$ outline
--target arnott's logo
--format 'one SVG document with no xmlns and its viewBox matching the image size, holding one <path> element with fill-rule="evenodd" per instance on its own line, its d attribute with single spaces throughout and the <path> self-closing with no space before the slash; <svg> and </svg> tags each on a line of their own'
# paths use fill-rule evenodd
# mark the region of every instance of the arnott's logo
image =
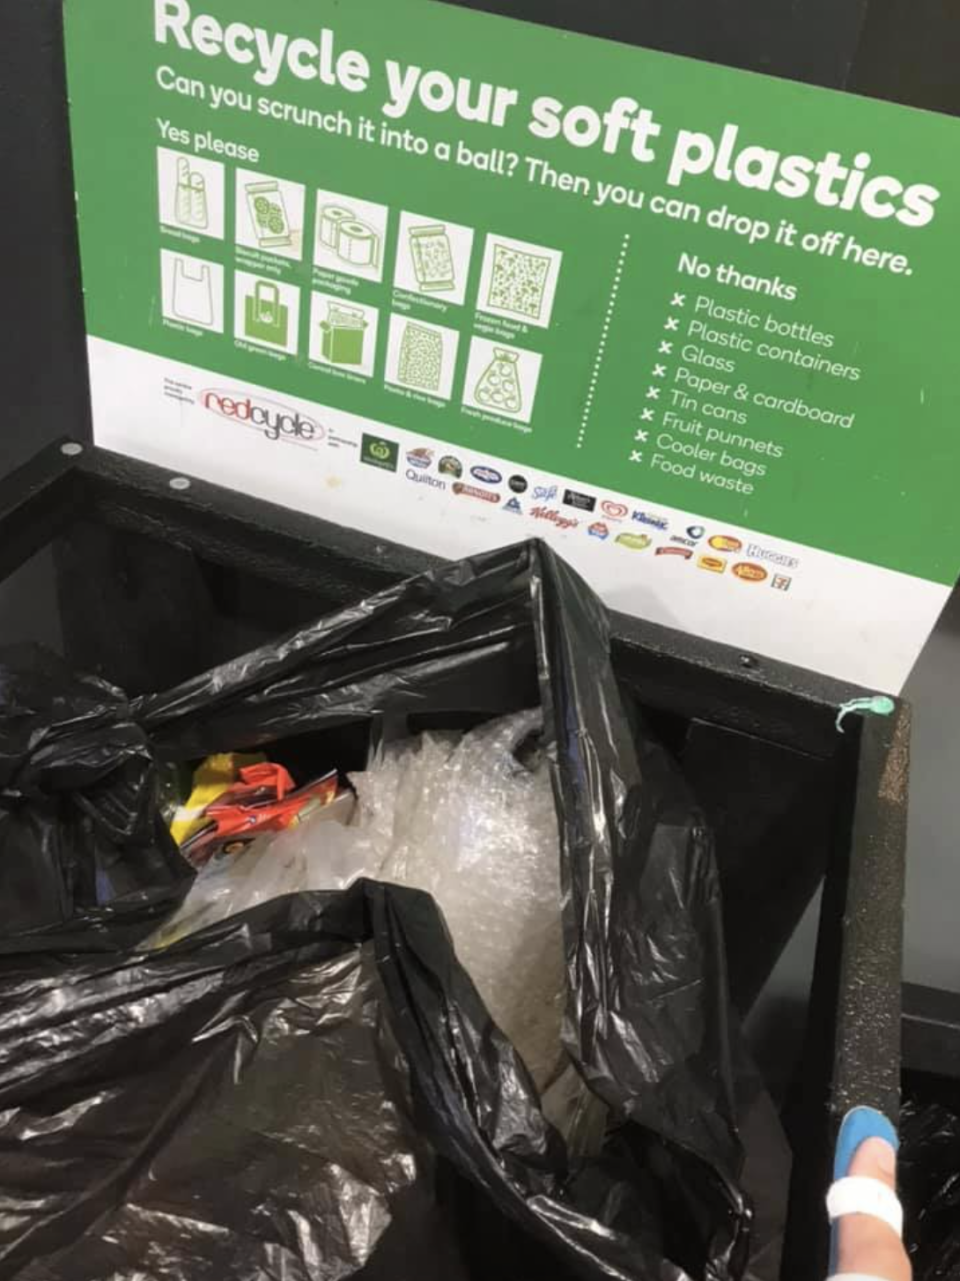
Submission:
<svg viewBox="0 0 960 1281">
<path fill-rule="evenodd" d="M 287 405 L 257 396 L 240 394 L 217 390 L 208 390 L 201 393 L 200 400 L 204 408 L 219 416 L 258 430 L 269 440 L 310 445 L 318 443 L 324 438 L 324 427 Z"/>
</svg>

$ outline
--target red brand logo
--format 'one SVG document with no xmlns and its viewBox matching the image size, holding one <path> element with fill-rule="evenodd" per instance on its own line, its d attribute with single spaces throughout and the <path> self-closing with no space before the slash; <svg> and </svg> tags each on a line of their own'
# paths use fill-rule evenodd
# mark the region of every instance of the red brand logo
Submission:
<svg viewBox="0 0 960 1281">
<path fill-rule="evenodd" d="M 208 390 L 201 393 L 200 400 L 204 408 L 221 417 L 255 428 L 270 440 L 283 440 L 291 443 L 312 444 L 320 442 L 325 434 L 323 427 L 315 421 L 302 415 L 298 411 L 283 404 L 250 396 L 241 397 L 224 391 Z"/>
<path fill-rule="evenodd" d="M 453 485 L 453 492 L 457 495 L 473 497 L 491 503 L 498 503 L 500 500 L 500 495 L 492 492 L 458 482 Z"/>
<path fill-rule="evenodd" d="M 768 577 L 768 571 L 758 565 L 749 563 L 739 563 L 733 567 L 732 571 L 735 576 L 744 581 L 753 582 L 764 582 Z"/>
<path fill-rule="evenodd" d="M 579 520 L 569 518 L 563 515 L 555 509 L 538 506 L 531 509 L 531 515 L 538 520 L 545 520 L 555 525 L 558 529 L 563 530 L 576 528 L 580 524 Z"/>
</svg>

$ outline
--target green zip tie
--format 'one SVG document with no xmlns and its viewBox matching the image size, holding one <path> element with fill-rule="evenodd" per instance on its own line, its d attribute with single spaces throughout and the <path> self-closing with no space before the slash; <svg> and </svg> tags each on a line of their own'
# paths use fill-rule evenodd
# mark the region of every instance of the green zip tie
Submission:
<svg viewBox="0 0 960 1281">
<path fill-rule="evenodd" d="M 845 733 L 843 722 L 848 715 L 859 712 L 870 713 L 884 717 L 892 715 L 896 709 L 896 705 L 893 699 L 887 696 L 875 696 L 855 699 L 840 706 L 836 722 L 836 729 L 841 733 Z"/>
</svg>

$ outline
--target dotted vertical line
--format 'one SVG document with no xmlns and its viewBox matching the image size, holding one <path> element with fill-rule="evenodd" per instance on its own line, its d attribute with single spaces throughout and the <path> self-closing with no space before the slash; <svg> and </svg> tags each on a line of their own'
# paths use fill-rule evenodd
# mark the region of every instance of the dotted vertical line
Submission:
<svg viewBox="0 0 960 1281">
<path fill-rule="evenodd" d="M 600 371 L 605 357 L 606 347 L 613 315 L 615 311 L 625 263 L 631 238 L 630 233 L 625 233 L 613 278 L 612 286 L 598 347 L 593 366 L 586 399 L 584 405 L 576 447 L 581 450 L 590 420 Z"/>
</svg>

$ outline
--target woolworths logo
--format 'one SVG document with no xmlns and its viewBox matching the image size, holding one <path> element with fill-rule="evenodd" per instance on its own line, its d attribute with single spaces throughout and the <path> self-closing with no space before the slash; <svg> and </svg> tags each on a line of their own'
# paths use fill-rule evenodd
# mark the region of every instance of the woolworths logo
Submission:
<svg viewBox="0 0 960 1281">
<path fill-rule="evenodd" d="M 361 451 L 361 462 L 368 465 L 393 472 L 398 471 L 399 447 L 397 443 L 382 437 L 364 434 L 362 438 Z"/>
</svg>

